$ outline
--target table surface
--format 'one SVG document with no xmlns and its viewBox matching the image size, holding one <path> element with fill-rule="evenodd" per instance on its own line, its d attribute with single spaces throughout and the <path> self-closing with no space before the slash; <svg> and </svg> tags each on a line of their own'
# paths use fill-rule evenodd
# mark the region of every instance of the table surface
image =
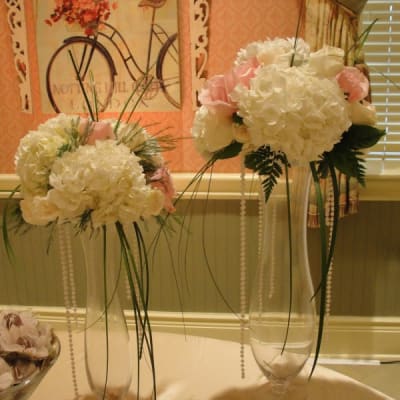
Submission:
<svg viewBox="0 0 400 400">
<path fill-rule="evenodd" d="M 158 400 L 266 400 L 270 399 L 268 382 L 263 376 L 253 358 L 249 347 L 245 346 L 246 377 L 242 380 L 239 365 L 240 348 L 238 343 L 197 336 L 189 336 L 157 332 L 153 335 L 155 350 Z M 307 365 L 302 374 L 296 381 L 288 397 L 291 400 L 303 399 L 312 400 L 320 399 L 327 400 L 349 399 L 356 400 L 393 400 L 393 399 L 351 378 L 330 369 L 318 366 L 311 381 L 307 380 L 310 364 Z M 67 332 L 61 331 L 56 333 L 60 338 L 62 349 L 59 359 L 38 387 L 30 400 L 74 400 L 74 394 Z M 84 358 L 84 336 L 82 332 L 73 334 L 77 384 L 81 399 L 89 400 L 90 396 L 84 396 L 90 392 L 86 377 Z M 141 385 L 140 400 L 151 399 L 151 374 L 145 362 Z M 135 393 L 135 381 L 131 387 L 131 393 Z M 129 400 L 137 398 L 132 395 Z"/>
</svg>

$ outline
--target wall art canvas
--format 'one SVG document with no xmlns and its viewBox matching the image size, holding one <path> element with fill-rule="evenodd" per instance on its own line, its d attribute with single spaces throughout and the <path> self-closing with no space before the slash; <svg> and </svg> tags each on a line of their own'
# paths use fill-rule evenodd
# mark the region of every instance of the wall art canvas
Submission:
<svg viewBox="0 0 400 400">
<path fill-rule="evenodd" d="M 177 111 L 181 105 L 180 90 L 178 19 L 177 0 L 105 0 L 98 2 L 72 0 L 75 8 L 66 14 L 61 8 L 56 7 L 64 1 L 46 0 L 37 0 L 35 5 L 36 25 L 36 34 L 42 110 L 44 113 L 61 112 L 71 113 L 84 111 L 84 102 L 77 74 L 79 74 L 86 90 L 89 94 L 94 92 L 89 88 L 95 86 L 98 106 L 101 111 L 119 112 L 136 86 L 148 88 L 138 104 L 137 111 Z M 90 22 L 101 20 L 99 25 Z"/>
</svg>

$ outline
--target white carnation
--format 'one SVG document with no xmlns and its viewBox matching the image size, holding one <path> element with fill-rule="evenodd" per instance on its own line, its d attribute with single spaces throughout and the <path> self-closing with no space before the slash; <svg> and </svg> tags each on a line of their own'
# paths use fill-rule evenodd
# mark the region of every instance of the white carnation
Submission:
<svg viewBox="0 0 400 400">
<path fill-rule="evenodd" d="M 196 112 L 192 129 L 192 134 L 196 148 L 205 158 L 209 158 L 211 154 L 229 145 L 234 139 L 234 132 L 232 120 L 230 116 L 222 115 L 208 110 L 205 106 L 201 106 Z"/>
<path fill-rule="evenodd" d="M 252 144 L 256 146 L 269 145 L 273 151 L 280 151 L 285 153 L 290 163 L 302 163 L 316 160 L 323 152 L 331 150 L 351 124 L 347 103 L 342 92 L 339 87 L 334 81 L 319 78 L 308 72 L 306 68 L 282 68 L 275 65 L 271 65 L 259 69 L 257 76 L 251 80 L 249 89 L 238 85 L 231 97 L 238 102 L 239 114 L 248 128 Z"/>
<path fill-rule="evenodd" d="M 237 57 L 235 63 L 236 65 L 241 64 L 252 58 L 256 57 L 259 62 L 263 65 L 277 64 L 290 67 L 295 46 L 295 39 L 293 38 L 286 39 L 280 38 L 268 39 L 265 41 L 257 41 L 251 43 L 237 53 Z M 295 56 L 293 65 L 301 65 L 308 59 L 310 51 L 309 45 L 302 39 L 298 37 L 296 44 Z"/>
<path fill-rule="evenodd" d="M 60 221 L 79 219 L 85 212 L 89 212 L 94 228 L 118 221 L 123 223 L 135 221 L 153 215 L 158 215 L 163 206 L 164 198 L 162 193 L 147 186 L 141 165 L 139 163 L 140 159 L 133 154 L 128 147 L 113 140 L 97 141 L 94 146 L 81 146 L 74 152 L 65 154 L 54 162 L 50 178 L 51 189 L 48 193 L 48 200 L 58 208 Z"/>
<path fill-rule="evenodd" d="M 59 215 L 59 211 L 57 207 L 49 200 L 48 195 L 44 196 L 36 195 L 38 196 L 27 196 L 21 200 L 20 205 L 24 220 L 28 223 L 34 225 L 46 225 L 51 222 L 57 219 Z"/>
</svg>

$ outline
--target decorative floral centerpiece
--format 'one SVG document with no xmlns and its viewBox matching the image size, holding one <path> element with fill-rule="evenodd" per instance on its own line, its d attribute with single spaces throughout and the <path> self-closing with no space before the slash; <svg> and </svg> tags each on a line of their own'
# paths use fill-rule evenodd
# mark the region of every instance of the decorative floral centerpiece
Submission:
<svg viewBox="0 0 400 400">
<path fill-rule="evenodd" d="M 112 9 L 117 9 L 117 1 L 101 0 L 56 0 L 56 5 L 49 19 L 45 20 L 47 24 L 51 25 L 61 20 L 66 21 L 68 25 L 75 24 L 79 24 L 80 27 L 84 29 L 86 35 L 92 35 L 101 27 L 101 23 L 105 21 L 109 18 Z"/>
<path fill-rule="evenodd" d="M 316 52 L 310 52 L 309 46 L 301 39 L 278 39 L 250 43 L 239 52 L 233 68 L 225 74 L 212 77 L 198 96 L 202 107 L 196 112 L 192 133 L 198 150 L 207 158 L 222 158 L 226 155 L 235 156 L 242 151 L 246 156 L 246 166 L 259 172 L 252 162 L 260 148 L 268 152 L 272 162 L 277 157 L 284 157 L 289 164 L 318 162 L 322 172 L 330 159 L 333 165 L 348 176 L 353 176 L 364 184 L 364 177 L 360 149 L 371 147 L 384 133 L 375 128 L 376 118 L 374 107 L 365 100 L 369 90 L 369 81 L 357 68 L 344 65 L 344 50 L 327 46 Z"/>
<path fill-rule="evenodd" d="M 35 316 L 29 311 L 0 310 L 0 393 L 23 382 L 29 378 L 37 374 L 57 357 L 59 349 L 54 346 L 55 338 L 53 331 L 47 325 L 39 323 Z"/>
<path fill-rule="evenodd" d="M 72 222 L 79 230 L 96 229 L 107 224 L 136 222 L 150 217 L 159 215 L 164 207 L 169 211 L 173 211 L 171 200 L 174 193 L 170 176 L 164 164 L 159 143 L 138 124 L 128 124 L 118 120 L 95 121 L 77 116 L 60 114 L 40 125 L 36 131 L 32 131 L 22 138 L 16 154 L 16 172 L 20 178 L 22 199 L 20 205 L 24 221 L 33 225 L 45 225 L 55 222 L 59 223 Z"/>
<path fill-rule="evenodd" d="M 324 318 L 326 280 L 333 255 L 338 218 L 339 189 L 336 174 L 337 170 L 365 185 L 364 149 L 373 146 L 385 133 L 376 127 L 376 115 L 374 107 L 366 100 L 369 94 L 369 81 L 357 67 L 344 65 L 345 54 L 341 48 L 326 46 L 315 52 L 311 52 L 308 44 L 300 38 L 278 39 L 253 42 L 239 51 L 232 69 L 225 73 L 210 78 L 199 95 L 200 108 L 196 112 L 192 130 L 195 146 L 207 161 L 201 172 L 206 170 L 219 160 L 242 155 L 244 166 L 260 176 L 266 202 L 279 179 L 285 172 L 287 189 L 289 193 L 288 174 L 291 167 L 309 166 L 314 181 L 321 229 L 321 281 L 317 291 L 321 290 L 321 298 L 319 330 L 314 368 L 318 356 L 321 343 Z M 332 182 L 334 203 L 333 232 L 331 240 L 327 240 L 325 214 L 319 180 L 328 177 Z M 291 242 L 289 226 L 289 235 L 287 242 Z"/>
<path fill-rule="evenodd" d="M 16 171 L 20 179 L 19 191 L 22 198 L 13 212 L 6 207 L 3 219 L 3 234 L 6 250 L 10 258 L 14 257 L 8 234 L 10 214 L 17 219 L 16 227 L 31 225 L 52 226 L 60 228 L 58 232 L 62 266 L 66 256 L 62 238 L 66 234 L 62 229 L 68 224 L 80 236 L 84 251 L 87 276 L 86 354 L 89 348 L 95 350 L 88 357 L 95 357 L 86 363 L 87 369 L 92 365 L 95 371 L 88 371 L 90 383 L 99 396 L 117 392 L 124 396 L 129 387 L 133 373 L 130 368 L 135 363 L 129 359 L 128 334 L 121 304 L 118 299 L 117 288 L 124 272 L 128 282 L 135 319 L 138 363 L 146 353 L 154 374 L 154 355 L 150 320 L 148 314 L 149 288 L 149 262 L 146 245 L 141 232 L 140 223 L 154 217 L 163 230 L 165 224 L 163 213 L 167 215 L 175 210 L 172 202 L 175 192 L 170 175 L 161 153 L 173 146 L 169 136 L 151 136 L 141 124 L 130 121 L 135 106 L 145 91 L 142 80 L 127 102 L 119 118 L 100 120 L 97 110 L 89 101 L 88 96 L 80 81 L 90 117 L 60 114 L 48 120 L 22 138 L 15 156 Z M 127 381 L 115 383 L 110 377 L 118 372 L 114 365 L 120 365 L 121 360 L 112 353 L 114 344 L 123 352 L 127 365 L 124 372 Z M 138 96 L 127 119 L 122 118 L 134 95 Z M 153 373 L 153 392 L 156 397 L 155 378 Z M 101 341 L 96 342 L 100 331 Z M 93 99 L 97 98 L 93 87 Z M 99 255 L 99 259 L 94 259 L 93 255 Z"/>
</svg>

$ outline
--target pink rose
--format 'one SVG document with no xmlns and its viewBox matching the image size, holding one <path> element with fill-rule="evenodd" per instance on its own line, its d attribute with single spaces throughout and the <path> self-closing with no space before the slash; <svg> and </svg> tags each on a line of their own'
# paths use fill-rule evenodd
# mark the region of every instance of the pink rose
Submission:
<svg viewBox="0 0 400 400">
<path fill-rule="evenodd" d="M 234 88 L 239 84 L 249 87 L 250 79 L 255 76 L 255 72 L 259 64 L 255 57 L 246 62 L 235 67 L 224 75 L 217 75 L 208 80 L 204 89 L 199 94 L 199 100 L 202 105 L 213 111 L 230 116 L 237 111 L 237 104 L 231 100 L 230 95 Z"/>
<path fill-rule="evenodd" d="M 158 189 L 163 193 L 165 198 L 164 203 L 164 208 L 167 212 L 171 213 L 175 211 L 175 208 L 173 204 L 172 200 L 176 193 L 170 174 L 167 168 L 163 167 L 159 167 L 153 174 L 147 178 L 147 180 L 153 188 Z"/>
<path fill-rule="evenodd" d="M 246 62 L 242 64 L 236 66 L 229 72 L 224 76 L 225 82 L 225 87 L 229 95 L 239 83 L 240 84 L 248 88 L 250 84 L 250 80 L 255 76 L 259 63 L 256 57 L 253 57 Z"/>
<path fill-rule="evenodd" d="M 216 75 L 210 79 L 206 82 L 206 86 L 200 92 L 198 98 L 201 104 L 205 106 L 209 109 L 215 112 L 227 115 L 232 115 L 236 111 L 236 107 L 230 102 L 226 88 L 224 75 Z"/>
<path fill-rule="evenodd" d="M 348 96 L 348 101 L 353 102 L 362 100 L 368 96 L 369 90 L 369 82 L 365 75 L 358 69 L 355 67 L 344 67 L 342 71 L 336 75 L 336 79 L 338 83 L 341 88 Z"/>
<path fill-rule="evenodd" d="M 91 121 L 86 119 L 82 119 L 78 128 L 81 135 L 87 134 L 86 144 L 94 145 L 97 140 L 101 140 L 113 139 L 114 137 L 113 129 L 109 123 L 100 121 L 99 122 L 95 121 Z"/>
</svg>

